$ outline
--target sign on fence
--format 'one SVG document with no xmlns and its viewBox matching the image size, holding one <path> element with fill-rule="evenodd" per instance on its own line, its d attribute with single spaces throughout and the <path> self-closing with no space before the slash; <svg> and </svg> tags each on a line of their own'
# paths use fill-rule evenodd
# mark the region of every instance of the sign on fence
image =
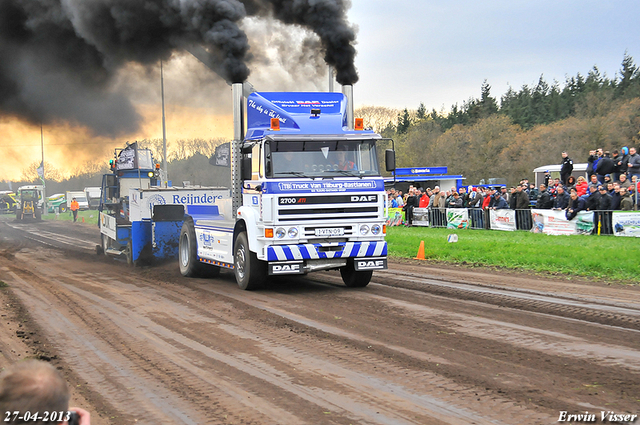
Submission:
<svg viewBox="0 0 640 425">
<path fill-rule="evenodd" d="M 403 224 L 404 218 L 404 213 L 402 209 L 403 208 L 389 208 L 388 211 L 387 220 L 386 222 L 387 226 L 399 226 Z"/>
<path fill-rule="evenodd" d="M 413 211 L 413 225 L 416 226 L 429 226 L 429 209 L 427 208 L 414 208 Z"/>
<path fill-rule="evenodd" d="M 447 229 L 465 229 L 469 228 L 469 215 L 467 209 L 457 208 L 452 209 L 446 209 L 447 221 Z"/>
<path fill-rule="evenodd" d="M 561 211 L 541 209 L 532 209 L 532 215 L 534 223 L 532 230 L 533 233 L 540 233 L 552 235 L 590 234 L 594 228 L 593 217 L 593 212 L 581 211 L 577 215 L 573 220 L 567 220 L 565 211 Z"/>
<path fill-rule="evenodd" d="M 516 227 L 515 210 L 501 209 L 499 210 L 490 210 L 490 227 L 492 230 L 515 231 Z"/>
<path fill-rule="evenodd" d="M 614 235 L 617 236 L 640 237 L 640 213 L 636 212 L 614 212 L 613 214 L 612 223 L 614 231 Z"/>
</svg>

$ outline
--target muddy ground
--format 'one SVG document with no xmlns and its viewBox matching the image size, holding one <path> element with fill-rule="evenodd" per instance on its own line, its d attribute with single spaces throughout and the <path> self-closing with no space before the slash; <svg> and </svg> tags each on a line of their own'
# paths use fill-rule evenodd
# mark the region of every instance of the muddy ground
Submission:
<svg viewBox="0 0 640 425">
<path fill-rule="evenodd" d="M 640 414 L 640 287 L 543 277 L 521 273 L 429 264 L 415 261 L 391 262 L 389 271 L 375 273 L 372 283 L 364 289 L 345 289 L 337 272 L 324 272 L 297 278 L 281 278 L 254 292 L 239 291 L 230 272 L 213 279 L 183 279 L 175 263 L 133 269 L 124 262 L 94 254 L 99 232 L 94 226 L 65 222 L 17 223 L 5 216 L 0 221 L 0 320 L 0 368 L 23 358 L 41 358 L 62 370 L 73 390 L 73 403 L 92 411 L 94 424 L 556 424 L 562 411 L 574 414 L 594 413 L 600 423 L 601 411 Z"/>
</svg>

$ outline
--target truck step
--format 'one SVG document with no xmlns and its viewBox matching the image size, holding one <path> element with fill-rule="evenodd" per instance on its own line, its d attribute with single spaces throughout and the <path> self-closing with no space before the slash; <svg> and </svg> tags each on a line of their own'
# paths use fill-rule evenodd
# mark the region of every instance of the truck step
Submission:
<svg viewBox="0 0 640 425">
<path fill-rule="evenodd" d="M 117 249 L 111 248 L 107 248 L 105 252 L 105 254 L 112 256 L 118 256 L 125 255 L 125 252 Z"/>
</svg>

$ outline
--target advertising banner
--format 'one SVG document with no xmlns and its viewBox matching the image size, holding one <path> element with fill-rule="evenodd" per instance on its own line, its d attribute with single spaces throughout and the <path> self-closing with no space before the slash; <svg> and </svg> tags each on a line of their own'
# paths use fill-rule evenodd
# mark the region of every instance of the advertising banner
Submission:
<svg viewBox="0 0 640 425">
<path fill-rule="evenodd" d="M 387 226 L 399 226 L 403 224 L 404 218 L 404 213 L 402 209 L 403 208 L 389 208 L 388 210 L 387 221 Z"/>
<path fill-rule="evenodd" d="M 469 228 L 469 215 L 467 209 L 459 208 L 452 208 L 446 210 L 447 218 L 447 229 L 465 229 Z"/>
<path fill-rule="evenodd" d="M 590 234 L 594 228 L 593 219 L 593 212 L 583 211 L 579 212 L 573 220 L 567 220 L 565 211 L 561 211 L 542 209 L 533 209 L 532 214 L 534 225 L 531 231 L 534 233 L 540 233 L 552 235 Z"/>
<path fill-rule="evenodd" d="M 614 212 L 613 214 L 612 223 L 615 236 L 640 237 L 640 212 Z"/>
<path fill-rule="evenodd" d="M 429 226 L 429 219 L 428 208 L 414 208 L 413 211 L 413 225 L 416 226 Z"/>
<path fill-rule="evenodd" d="M 515 211 L 507 209 L 502 209 L 498 210 L 490 210 L 490 227 L 492 230 L 515 231 L 516 227 Z"/>
</svg>

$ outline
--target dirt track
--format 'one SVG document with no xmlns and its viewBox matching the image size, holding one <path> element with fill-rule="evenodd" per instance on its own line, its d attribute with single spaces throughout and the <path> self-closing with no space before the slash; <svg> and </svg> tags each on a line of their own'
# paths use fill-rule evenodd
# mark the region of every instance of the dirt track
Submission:
<svg viewBox="0 0 640 425">
<path fill-rule="evenodd" d="M 0 332 L 0 367 L 26 356 L 39 356 L 62 368 L 74 388 L 74 401 L 93 412 L 97 424 L 361 424 L 556 424 L 560 411 L 575 413 L 608 411 L 640 413 L 640 288 L 571 281 L 556 281 L 519 274 L 393 263 L 389 271 L 374 274 L 374 282 L 364 289 L 349 290 L 340 283 L 339 273 L 329 272 L 280 280 L 257 292 L 240 292 L 231 274 L 223 273 L 219 279 L 186 279 L 179 275 L 177 263 L 140 269 L 91 253 L 99 232 L 94 226 L 56 222 L 18 224 L 6 218 L 0 224 L 0 279 L 9 286 L 1 289 L 3 326 Z"/>
</svg>

